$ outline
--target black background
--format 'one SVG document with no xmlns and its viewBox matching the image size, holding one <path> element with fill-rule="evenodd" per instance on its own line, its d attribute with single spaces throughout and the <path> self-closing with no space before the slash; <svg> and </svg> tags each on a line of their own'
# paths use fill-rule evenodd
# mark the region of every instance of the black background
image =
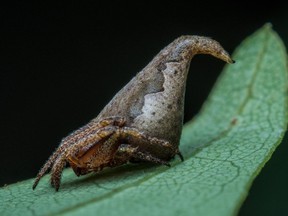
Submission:
<svg viewBox="0 0 288 216">
<path fill-rule="evenodd" d="M 288 45 L 287 6 L 275 2 L 253 6 L 242 2 L 216 2 L 212 3 L 196 1 L 185 3 L 178 1 L 171 1 L 160 4 L 144 2 L 130 3 L 123 1 L 104 2 L 88 1 L 82 4 L 75 1 L 52 3 L 17 1 L 0 5 L 1 39 L 0 50 L 0 103 L 1 107 L 0 120 L 0 133 L 1 156 L 0 185 L 8 184 L 35 176 L 39 169 L 57 146 L 62 137 L 81 126 L 97 115 L 114 94 L 151 60 L 162 48 L 179 36 L 185 34 L 193 34 L 209 36 L 217 40 L 231 53 L 242 40 L 267 22 L 271 22 L 274 28 Z M 287 138 L 278 148 L 255 181 L 248 197 L 240 211 L 240 215 L 288 215 Z M 191 119 L 199 110 L 224 65 L 222 61 L 206 56 L 196 56 L 190 65 L 191 71 L 187 85 L 185 121 Z"/>
</svg>

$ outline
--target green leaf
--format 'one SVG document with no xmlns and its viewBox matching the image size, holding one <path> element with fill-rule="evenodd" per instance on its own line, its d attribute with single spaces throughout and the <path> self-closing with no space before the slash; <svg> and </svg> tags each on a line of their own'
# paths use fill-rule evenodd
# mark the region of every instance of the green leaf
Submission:
<svg viewBox="0 0 288 216">
<path fill-rule="evenodd" d="M 49 176 L 44 177 L 37 189 L 32 191 L 32 179 L 4 187 L 0 191 L 0 215 L 51 215 L 55 214 L 72 215 L 196 215 L 232 215 L 237 213 L 248 192 L 253 180 L 269 158 L 283 137 L 287 123 L 287 59 L 284 46 L 276 33 L 272 31 L 270 25 L 266 25 L 243 42 L 234 54 L 236 64 L 227 66 L 222 74 L 200 113 L 190 122 L 185 125 L 180 147 L 185 157 L 185 161 L 174 160 L 171 169 L 163 166 L 135 165 L 129 165 L 77 178 L 70 169 L 65 170 L 61 187 L 59 192 L 55 192 L 48 184 Z"/>
</svg>

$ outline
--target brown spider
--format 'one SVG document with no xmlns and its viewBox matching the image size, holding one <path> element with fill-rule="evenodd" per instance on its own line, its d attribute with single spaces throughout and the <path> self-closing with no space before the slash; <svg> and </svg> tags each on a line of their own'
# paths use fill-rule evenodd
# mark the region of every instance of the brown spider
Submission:
<svg viewBox="0 0 288 216">
<path fill-rule="evenodd" d="M 106 167 L 115 167 L 130 162 L 146 161 L 169 166 L 169 162 L 175 155 L 179 155 L 183 162 L 183 157 L 180 152 L 178 147 L 183 123 L 183 116 L 185 89 L 185 85 L 189 68 L 190 61 L 195 54 L 210 54 L 229 63 L 233 63 L 230 57 L 225 50 L 221 47 L 219 43 L 209 38 L 197 36 L 181 36 L 165 48 L 154 58 L 152 62 L 139 73 L 119 92 L 115 96 L 96 118 L 83 127 L 77 130 L 62 140 L 59 146 L 39 172 L 34 182 L 33 189 L 35 189 L 39 181 L 48 170 L 51 169 L 51 184 L 57 191 L 60 187 L 61 173 L 68 162 L 77 176 L 83 175 L 93 171 L 97 172 Z"/>
</svg>

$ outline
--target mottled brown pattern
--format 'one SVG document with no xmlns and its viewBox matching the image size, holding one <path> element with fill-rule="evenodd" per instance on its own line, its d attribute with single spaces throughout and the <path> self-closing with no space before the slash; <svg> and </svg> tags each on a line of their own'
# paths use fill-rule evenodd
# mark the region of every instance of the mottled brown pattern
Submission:
<svg viewBox="0 0 288 216">
<path fill-rule="evenodd" d="M 85 126 L 70 134 L 67 138 L 63 139 L 58 148 L 52 155 L 39 172 L 34 183 L 33 188 L 34 190 L 40 180 L 47 171 L 51 168 L 51 184 L 57 191 L 60 187 L 61 175 L 66 163 L 69 163 L 76 175 L 83 175 L 93 171 L 97 172 L 106 167 L 115 167 L 129 162 L 142 161 L 147 161 L 159 164 L 169 165 L 169 161 L 177 154 L 183 159 L 178 147 L 183 123 L 185 89 L 187 76 L 191 59 L 195 54 L 209 54 L 229 63 L 233 63 L 229 55 L 221 46 L 218 42 L 207 37 L 195 36 L 182 36 L 177 39 L 166 47 L 140 72 L 121 90 L 119 91 L 100 113 L 99 115 Z"/>
</svg>

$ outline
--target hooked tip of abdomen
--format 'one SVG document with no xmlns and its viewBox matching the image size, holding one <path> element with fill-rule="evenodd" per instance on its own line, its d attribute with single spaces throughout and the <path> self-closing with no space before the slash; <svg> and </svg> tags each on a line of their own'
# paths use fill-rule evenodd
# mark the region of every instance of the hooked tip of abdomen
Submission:
<svg viewBox="0 0 288 216">
<path fill-rule="evenodd" d="M 169 48 L 170 48 L 173 55 L 174 59 L 178 59 L 175 57 L 178 55 L 183 57 L 190 58 L 197 54 L 208 54 L 220 59 L 226 62 L 231 64 L 235 63 L 235 61 L 231 59 L 230 55 L 225 50 L 220 44 L 220 43 L 208 37 L 193 35 L 186 35 L 178 38 L 171 44 Z"/>
</svg>

